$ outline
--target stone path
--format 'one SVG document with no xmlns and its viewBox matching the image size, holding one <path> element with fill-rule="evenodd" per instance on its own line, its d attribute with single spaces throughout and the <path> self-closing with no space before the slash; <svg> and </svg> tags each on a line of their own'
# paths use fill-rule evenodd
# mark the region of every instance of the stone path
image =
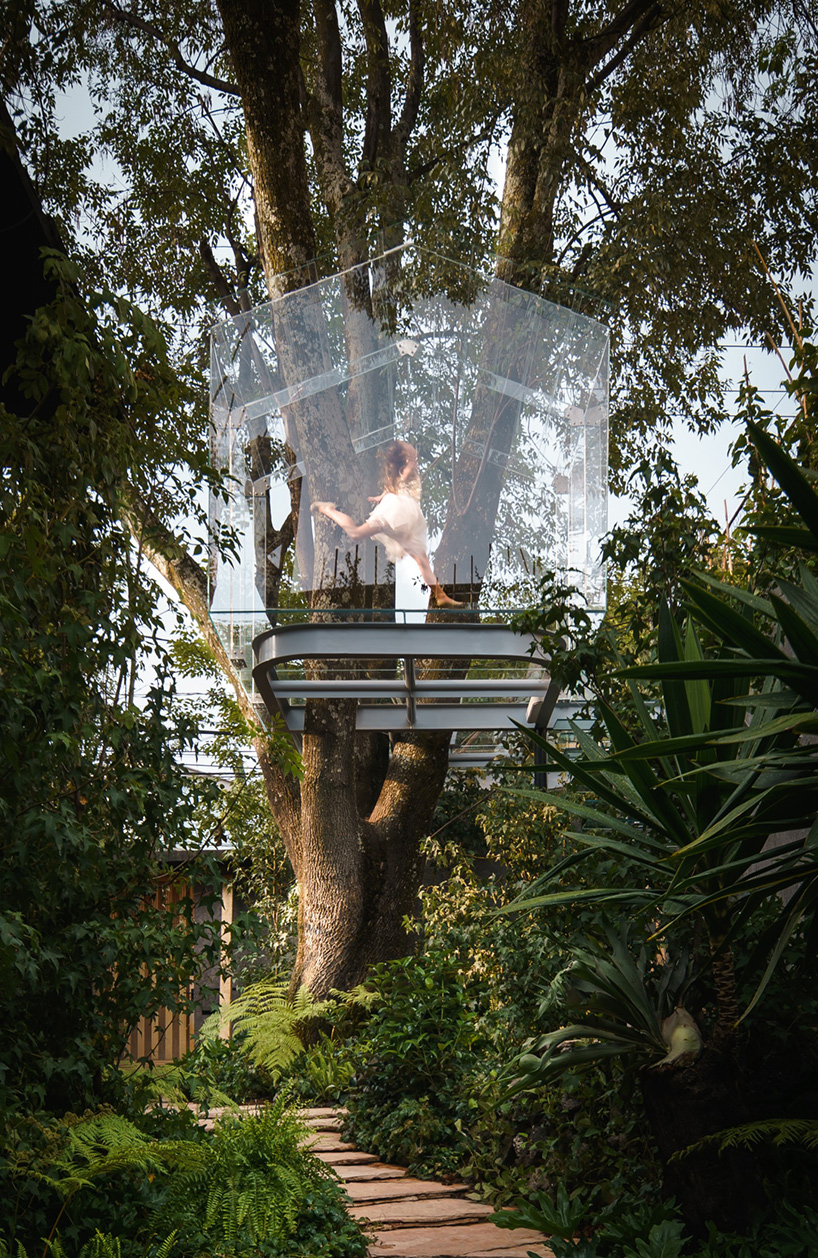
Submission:
<svg viewBox="0 0 818 1258">
<path fill-rule="evenodd" d="M 364 1225 L 373 1239 L 369 1249 L 370 1258 L 526 1258 L 530 1252 L 541 1258 L 554 1258 L 540 1233 L 526 1229 L 507 1231 L 485 1221 L 493 1207 L 467 1198 L 468 1186 L 462 1183 L 446 1184 L 412 1178 L 404 1168 L 381 1163 L 374 1155 L 359 1151 L 340 1139 L 343 1111 L 327 1108 L 306 1109 L 304 1115 L 316 1135 L 310 1144 L 317 1156 L 337 1173 L 351 1198 L 350 1215 Z"/>
</svg>

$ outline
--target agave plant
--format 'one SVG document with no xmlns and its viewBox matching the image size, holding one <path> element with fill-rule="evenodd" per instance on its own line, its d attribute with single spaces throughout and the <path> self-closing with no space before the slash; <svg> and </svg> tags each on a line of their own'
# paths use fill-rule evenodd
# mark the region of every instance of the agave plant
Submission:
<svg viewBox="0 0 818 1258">
<path fill-rule="evenodd" d="M 529 1042 L 506 1072 L 511 1079 L 508 1096 L 536 1084 L 551 1084 L 565 1074 L 596 1065 L 610 1058 L 631 1055 L 641 1059 L 666 1060 L 671 1045 L 666 1033 L 665 1006 L 668 996 L 672 1007 L 685 977 L 685 960 L 667 966 L 652 993 L 645 978 L 649 955 L 644 947 L 634 961 L 624 929 L 616 930 L 604 925 L 599 939 L 588 937 L 576 940 L 569 948 L 574 960 L 557 980 L 563 1002 L 576 1020 Z M 547 997 L 540 1011 L 553 1002 Z"/>
</svg>

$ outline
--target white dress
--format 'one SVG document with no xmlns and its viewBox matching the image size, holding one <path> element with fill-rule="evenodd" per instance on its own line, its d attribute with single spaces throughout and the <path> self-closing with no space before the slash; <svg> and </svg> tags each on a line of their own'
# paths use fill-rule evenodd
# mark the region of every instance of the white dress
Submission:
<svg viewBox="0 0 818 1258">
<path fill-rule="evenodd" d="M 389 560 L 393 562 L 407 554 L 413 557 L 427 553 L 428 543 L 426 522 L 418 501 L 412 491 L 398 493 L 386 492 L 368 518 L 367 523 L 377 525 L 379 531 L 373 535 L 373 539 L 384 546 Z"/>
</svg>

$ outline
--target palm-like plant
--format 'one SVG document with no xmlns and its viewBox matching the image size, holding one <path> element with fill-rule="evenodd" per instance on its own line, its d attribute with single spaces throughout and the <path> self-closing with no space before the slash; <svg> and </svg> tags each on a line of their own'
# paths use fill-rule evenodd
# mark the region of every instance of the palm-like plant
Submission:
<svg viewBox="0 0 818 1258">
<path fill-rule="evenodd" d="M 737 1128 L 749 1118 L 736 1078 L 734 1033 L 740 1017 L 731 943 L 751 920 L 778 908 L 757 949 L 763 971 L 745 1015 L 761 997 L 800 922 L 809 918 L 811 943 L 815 943 L 818 880 L 818 583 L 803 564 L 798 581 L 782 581 L 766 599 L 704 577 L 686 585 L 687 623 L 682 631 L 666 608 L 660 616 L 656 662 L 620 670 L 632 695 L 627 724 L 611 706 L 598 705 L 608 738 L 599 743 L 575 726 L 580 756 L 575 760 L 541 740 L 550 759 L 588 793 L 584 799 L 558 794 L 549 798 L 583 823 L 572 835 L 578 847 L 509 908 L 596 903 L 631 919 L 641 914 L 648 937 L 655 939 L 688 917 L 704 925 L 710 947 L 717 1014 L 708 1051 L 668 1055 L 664 1071 L 642 1071 L 642 1091 L 666 1171 L 667 1188 L 678 1196 L 689 1224 L 701 1231 L 709 1217 L 734 1230 L 744 1225 L 761 1188 L 748 1153 L 733 1149 L 721 1159 L 705 1146 L 680 1169 L 671 1156 L 719 1128 Z M 586 965 L 587 945 L 580 944 L 582 1016 L 547 1036 L 510 1066 L 515 1081 L 536 1084 L 600 1058 L 640 1050 L 646 1065 L 655 1042 L 635 1014 L 644 1004 L 596 962 Z M 771 526 L 758 531 L 766 538 L 818 553 L 818 495 L 793 460 L 756 426 L 750 425 L 750 437 L 803 522 L 803 527 Z M 635 872 L 628 885 L 565 889 L 566 876 L 591 853 L 601 850 Z M 658 685 L 658 703 L 647 704 L 635 682 L 648 679 Z M 704 650 L 697 626 L 716 638 L 716 649 Z M 683 1030 L 693 1024 L 685 1010 L 679 1010 Z"/>
<path fill-rule="evenodd" d="M 581 758 L 573 759 L 540 739 L 551 760 L 592 796 L 589 800 L 555 796 L 552 801 L 577 817 L 586 828 L 572 834 L 580 849 L 551 869 L 510 907 L 521 908 L 591 901 L 628 913 L 643 912 L 657 935 L 694 913 L 704 921 L 711 947 L 718 1008 L 717 1034 L 729 1034 L 739 1018 L 730 941 L 762 905 L 781 895 L 778 920 L 763 936 L 768 962 L 749 1008 L 757 1002 L 800 919 L 814 914 L 818 895 L 818 757 L 814 743 L 803 738 L 818 732 L 818 582 L 802 565 L 800 586 L 785 582 L 766 600 L 702 576 L 700 584 L 687 583 L 690 616 L 683 636 L 667 609 L 660 616 L 656 663 L 621 670 L 629 680 L 632 703 L 630 730 L 611 707 L 599 705 L 609 740 L 603 746 L 575 727 Z M 751 437 L 804 521 L 805 528 L 765 529 L 764 534 L 818 552 L 818 496 L 795 464 L 763 431 L 751 425 Z M 639 882 L 629 886 L 564 890 L 566 871 L 598 848 L 624 857 L 639 870 Z M 634 682 L 648 678 L 659 683 L 659 707 L 646 703 Z M 722 642 L 716 654 L 703 651 L 693 617 Z"/>
</svg>

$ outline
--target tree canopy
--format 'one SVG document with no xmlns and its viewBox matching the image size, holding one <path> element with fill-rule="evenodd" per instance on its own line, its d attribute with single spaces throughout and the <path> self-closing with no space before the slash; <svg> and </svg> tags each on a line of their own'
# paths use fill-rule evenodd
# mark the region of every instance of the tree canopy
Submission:
<svg viewBox="0 0 818 1258">
<path fill-rule="evenodd" d="M 815 76 L 815 27 L 800 3 L 665 4 L 658 0 L 437 4 L 274 0 L 219 0 L 219 4 L 116 4 L 79 0 L 41 6 L 29 0 L 5 15 L 3 79 L 23 151 L 40 191 L 88 274 L 173 316 L 180 366 L 203 361 L 196 337 L 217 299 L 229 313 L 365 260 L 407 234 L 467 262 L 494 265 L 500 278 L 556 298 L 568 283 L 609 304 L 615 346 L 614 469 L 620 484 L 635 455 L 661 440 L 674 416 L 706 429 L 724 414 L 718 346 L 727 331 L 776 329 L 780 318 L 752 245 L 787 284 L 797 286 L 816 256 L 815 139 L 805 120 Z M 446 770 L 446 739 L 414 735 L 396 741 L 389 760 L 354 732 L 354 714 L 341 703 L 308 709 L 301 787 L 278 766 L 263 738 L 256 743 L 274 809 L 301 887 L 302 937 L 299 970 L 318 989 L 356 982 L 366 962 L 403 947 L 400 920 L 413 904 L 418 842 Z M 129 502 L 135 532 L 208 631 L 205 573 L 173 538 L 174 495 L 134 493 Z M 88 92 L 96 119 L 77 134 L 59 127 L 69 93 Z M 334 467 L 314 475 L 312 501 L 328 498 Z M 505 150 L 505 181 L 498 198 L 491 162 Z M 220 658 L 248 717 L 254 716 L 223 651 Z M 203 436 L 203 424 L 190 424 L 187 439 Z"/>
</svg>

